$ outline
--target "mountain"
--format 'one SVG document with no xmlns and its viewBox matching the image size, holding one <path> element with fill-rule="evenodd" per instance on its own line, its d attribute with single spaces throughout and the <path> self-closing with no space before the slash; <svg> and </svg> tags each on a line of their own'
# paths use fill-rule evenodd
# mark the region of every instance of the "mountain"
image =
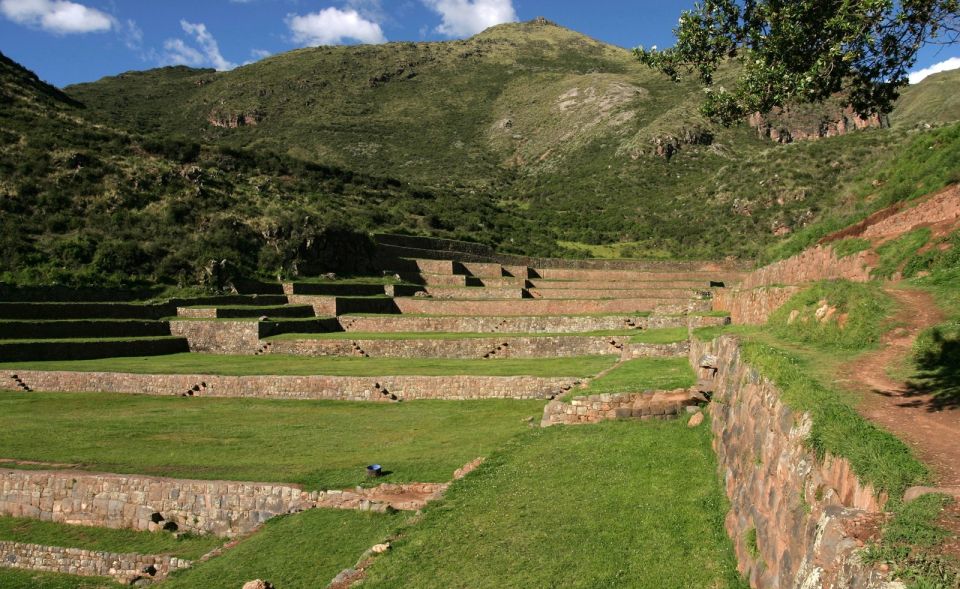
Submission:
<svg viewBox="0 0 960 589">
<path fill-rule="evenodd" d="M 908 89 L 889 127 L 780 146 L 749 125 L 716 128 L 697 113 L 702 91 L 693 83 L 675 84 L 638 64 L 629 52 L 539 19 L 494 27 L 464 41 L 299 49 L 227 72 L 173 67 L 123 74 L 57 91 L 6 59 L 0 82 L 28 110 L 0 110 L 4 146 L 0 151 L 0 218 L 6 228 L 2 268 L 11 281 L 122 280 L 135 268 L 143 280 L 189 284 L 210 278 L 210 261 L 227 259 L 242 273 L 267 277 L 294 273 L 309 258 L 333 259 L 318 249 L 332 230 L 361 250 L 364 235 L 372 231 L 394 231 L 478 241 L 508 253 L 621 257 L 752 258 L 829 214 L 863 199 L 880 173 L 905 152 L 918 129 L 907 120 L 934 115 L 937 122 L 949 120 L 953 112 L 935 102 L 946 91 L 936 77 Z M 824 128 L 839 115 L 828 105 L 782 115 L 777 123 Z"/>
<path fill-rule="evenodd" d="M 902 92 L 891 118 L 893 126 L 914 127 L 921 125 L 940 125 L 960 121 L 960 69 L 930 75 L 918 84 L 909 86 Z"/>
</svg>

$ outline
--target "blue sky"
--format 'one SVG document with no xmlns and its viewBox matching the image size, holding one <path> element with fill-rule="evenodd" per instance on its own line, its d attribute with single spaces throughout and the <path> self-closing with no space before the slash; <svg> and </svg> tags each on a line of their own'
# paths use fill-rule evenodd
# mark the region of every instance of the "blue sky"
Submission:
<svg viewBox="0 0 960 589">
<path fill-rule="evenodd" d="M 95 79 L 125 71 L 174 64 L 227 69 L 274 54 L 309 45 L 395 41 L 439 40 L 467 37 L 493 24 L 542 16 L 606 42 L 626 47 L 645 45 L 669 46 L 673 43 L 672 30 L 681 11 L 692 6 L 693 1 L 655 2 L 632 0 L 153 0 L 0 0 L 0 51 L 38 73 L 40 77 L 58 86 Z M 960 68 L 960 45 L 924 49 L 915 69 L 938 70 Z"/>
</svg>

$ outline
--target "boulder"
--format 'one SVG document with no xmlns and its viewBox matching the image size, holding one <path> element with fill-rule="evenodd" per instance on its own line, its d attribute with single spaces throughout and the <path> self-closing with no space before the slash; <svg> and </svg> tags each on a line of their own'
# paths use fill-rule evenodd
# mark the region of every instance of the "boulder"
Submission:
<svg viewBox="0 0 960 589">
<path fill-rule="evenodd" d="M 273 585 L 268 581 L 257 579 L 246 582 L 241 589 L 274 589 Z"/>
<path fill-rule="evenodd" d="M 690 417 L 687 426 L 693 428 L 698 426 L 703 423 L 704 419 L 704 414 L 701 412 L 699 412 Z"/>
</svg>

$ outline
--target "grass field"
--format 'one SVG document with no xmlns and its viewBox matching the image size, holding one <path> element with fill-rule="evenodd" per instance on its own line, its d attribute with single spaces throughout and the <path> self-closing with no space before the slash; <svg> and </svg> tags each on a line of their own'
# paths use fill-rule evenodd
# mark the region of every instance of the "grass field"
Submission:
<svg viewBox="0 0 960 589">
<path fill-rule="evenodd" d="M 688 332 L 686 327 L 679 327 L 675 328 L 667 328 L 643 330 L 639 332 L 634 331 L 630 338 L 631 343 L 665 344 L 681 342 L 688 340 Z"/>
<path fill-rule="evenodd" d="M 353 566 L 362 553 L 375 544 L 383 541 L 410 515 L 406 514 L 388 515 L 339 510 L 324 510 L 316 509 L 296 515 L 276 518 L 267 522 L 261 530 L 221 556 L 174 575 L 162 585 L 166 589 L 238 589 L 247 581 L 258 578 L 268 580 L 280 589 L 309 589 L 324 588 L 342 569 Z"/>
<path fill-rule="evenodd" d="M 555 587 L 714 588 L 743 587 L 736 573 L 732 550 L 722 525 L 727 506 L 719 483 L 708 428 L 688 429 L 681 420 L 658 423 L 606 423 L 585 427 L 556 427 L 527 433 L 496 454 L 472 475 L 451 487 L 443 503 L 427 508 L 422 522 L 406 531 L 390 553 L 376 560 L 363 587 L 384 588 L 450 588 Z"/>
<path fill-rule="evenodd" d="M 0 586 L 4 589 L 120 589 L 125 586 L 115 582 L 108 578 L 100 578 L 84 577 L 62 574 L 48 573 L 0 567 Z"/>
<path fill-rule="evenodd" d="M 569 358 L 468 360 L 454 359 L 381 359 L 325 357 L 309 357 L 274 354 L 259 356 L 225 355 L 183 353 L 148 357 L 111 358 L 94 360 L 15 362 L 0 363 L 0 369 L 100 372 L 118 372 L 152 374 L 268 375 L 391 376 L 413 375 L 428 376 L 451 375 L 512 376 L 519 375 L 550 377 L 589 377 L 611 366 L 616 360 L 609 356 L 590 356 Z"/>
<path fill-rule="evenodd" d="M 364 466 L 380 462 L 390 473 L 384 482 L 442 482 L 450 479 L 455 469 L 502 446 L 506 440 L 527 429 L 526 418 L 539 419 L 544 402 L 507 400 L 449 402 L 441 401 L 418 401 L 394 404 L 305 401 L 296 402 L 201 398 L 190 399 L 106 394 L 16 393 L 0 394 L 0 459 L 12 459 L 74 464 L 85 470 L 191 478 L 299 483 L 314 489 L 342 488 L 366 482 Z"/>
<path fill-rule="evenodd" d="M 565 401 L 576 396 L 607 393 L 640 392 L 647 390 L 669 390 L 690 387 L 695 383 L 695 376 L 686 356 L 676 358 L 638 358 L 623 363 L 605 375 L 590 382 L 587 388 L 575 388 L 562 397 Z"/>
<path fill-rule="evenodd" d="M 156 533 L 63 524 L 24 518 L 0 517 L 0 541 L 8 541 L 120 553 L 157 554 L 168 554 L 189 560 L 196 560 L 221 544 L 225 541 L 214 536 L 202 536 L 184 535 L 178 538 L 169 533 Z"/>
</svg>

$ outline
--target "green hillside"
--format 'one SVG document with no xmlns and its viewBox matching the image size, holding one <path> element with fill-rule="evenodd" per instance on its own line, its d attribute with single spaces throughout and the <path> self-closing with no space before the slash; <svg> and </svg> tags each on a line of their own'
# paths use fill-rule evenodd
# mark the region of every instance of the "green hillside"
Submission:
<svg viewBox="0 0 960 589">
<path fill-rule="evenodd" d="M 713 126 L 699 116 L 700 90 L 693 84 L 675 84 L 637 63 L 630 53 L 542 20 L 497 26 L 465 41 L 300 49 L 225 73 L 176 67 L 129 73 L 57 91 L 6 58 L 1 63 L 0 218 L 4 282 L 93 284 L 131 282 L 218 286 L 231 277 L 295 275 L 305 262 L 344 272 L 342 250 L 363 261 L 369 231 L 393 231 L 479 241 L 504 252 L 537 255 L 695 258 L 754 257 L 833 212 L 861 201 L 878 176 L 908 149 L 920 121 L 946 122 L 955 116 L 948 100 L 958 76 L 939 75 L 908 89 L 892 117 L 893 129 L 874 129 L 810 142 L 776 145 L 745 124 L 730 128 Z M 803 120 L 818 120 L 806 109 Z"/>
</svg>

